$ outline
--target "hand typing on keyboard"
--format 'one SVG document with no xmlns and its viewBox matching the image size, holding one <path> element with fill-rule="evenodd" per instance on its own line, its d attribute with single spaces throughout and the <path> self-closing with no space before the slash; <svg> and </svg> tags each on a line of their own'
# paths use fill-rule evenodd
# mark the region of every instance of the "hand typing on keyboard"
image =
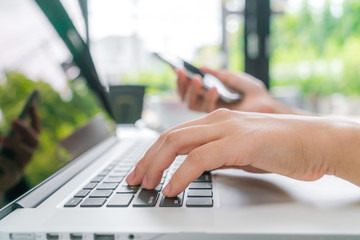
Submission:
<svg viewBox="0 0 360 240">
<path fill-rule="evenodd" d="M 354 137 L 354 131 L 359 132 L 359 124 L 342 120 L 336 120 L 323 117 L 309 117 L 290 115 L 284 115 L 249 113 L 221 109 L 215 111 L 203 118 L 179 125 L 163 133 L 138 163 L 133 171 L 126 180 L 129 185 L 141 184 L 144 189 L 154 189 L 161 180 L 163 171 L 169 167 L 177 155 L 189 155 L 173 175 L 167 186 L 163 190 L 163 194 L 168 197 L 173 197 L 184 191 L 188 185 L 196 179 L 205 171 L 222 168 L 238 168 L 251 172 L 260 173 L 271 172 L 297 179 L 309 181 L 316 180 L 327 174 L 333 174 L 360 185 L 360 178 L 356 171 L 344 170 L 342 163 L 346 159 L 355 163 L 356 169 L 360 168 L 356 157 L 360 155 L 360 138 Z"/>
</svg>

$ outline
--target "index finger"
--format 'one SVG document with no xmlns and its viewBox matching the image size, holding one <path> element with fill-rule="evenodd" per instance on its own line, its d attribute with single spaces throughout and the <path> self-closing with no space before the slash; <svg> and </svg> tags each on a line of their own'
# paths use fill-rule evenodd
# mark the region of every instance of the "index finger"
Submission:
<svg viewBox="0 0 360 240">
<path fill-rule="evenodd" d="M 173 131 L 184 128 L 197 125 L 207 125 L 215 120 L 219 121 L 227 117 L 232 112 L 224 109 L 219 110 L 215 111 L 202 118 L 194 120 L 178 125 L 163 133 L 160 136 L 157 140 L 149 149 L 146 153 L 144 157 L 139 161 L 132 173 L 128 176 L 126 180 L 129 185 L 137 185 L 141 183 L 145 175 L 146 167 L 148 165 L 148 161 L 154 157 L 157 153 L 165 140 L 168 134 Z"/>
<path fill-rule="evenodd" d="M 160 147 L 156 153 L 148 163 L 145 167 L 146 167 L 143 185 L 143 188 L 153 189 L 159 184 L 163 171 L 169 168 L 177 156 L 187 154 L 193 150 L 193 149 L 203 145 L 221 138 L 227 131 L 223 128 L 222 122 L 217 124 L 207 125 L 201 125 L 184 128 L 172 132 L 167 135 L 167 137 Z"/>
<path fill-rule="evenodd" d="M 193 150 L 189 154 L 185 160 L 176 171 L 165 188 L 163 190 L 163 194 L 167 197 L 174 197 L 184 191 L 188 185 L 200 176 L 206 171 L 217 169 L 221 167 L 225 164 L 224 160 L 229 154 L 223 151 L 219 151 L 219 149 L 224 149 L 224 139 L 219 139 L 221 140 L 212 141 Z"/>
<path fill-rule="evenodd" d="M 206 73 L 208 73 L 214 76 L 220 80 L 222 81 L 226 79 L 231 75 L 233 74 L 225 70 L 216 70 L 209 68 L 205 67 L 201 67 L 200 70 Z"/>
<path fill-rule="evenodd" d="M 191 80 L 188 78 L 184 70 L 182 69 L 178 69 L 176 70 L 177 78 L 177 89 L 179 94 L 182 101 L 184 101 L 185 97 L 186 91 Z"/>
<path fill-rule="evenodd" d="M 41 129 L 41 122 L 38 115 L 38 109 L 36 104 L 32 104 L 30 108 L 31 125 L 33 128 L 37 133 L 40 133 Z"/>
<path fill-rule="evenodd" d="M 153 144 L 145 154 L 143 158 L 138 162 L 135 168 L 132 172 L 127 178 L 126 180 L 129 185 L 137 185 L 141 183 L 145 175 L 145 169 L 148 163 L 159 150 L 166 138 L 169 133 L 178 129 L 184 128 L 195 125 L 205 124 L 207 120 L 206 121 L 204 117 L 200 119 L 194 120 L 174 127 L 161 134 L 154 144 Z"/>
<path fill-rule="evenodd" d="M 206 73 L 208 73 L 214 76 L 219 79 L 222 83 L 231 88 L 238 91 L 243 92 L 249 92 L 254 90 L 258 88 L 258 82 L 261 80 L 258 80 L 250 75 L 242 72 L 237 74 L 232 73 L 226 70 L 215 70 L 208 68 L 204 67 L 200 69 Z"/>
</svg>

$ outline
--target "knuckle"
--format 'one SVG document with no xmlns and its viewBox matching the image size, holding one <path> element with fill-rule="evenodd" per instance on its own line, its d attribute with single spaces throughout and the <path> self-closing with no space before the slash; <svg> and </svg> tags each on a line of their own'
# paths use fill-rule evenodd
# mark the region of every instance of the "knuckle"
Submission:
<svg viewBox="0 0 360 240">
<path fill-rule="evenodd" d="M 198 149 L 193 149 L 188 155 L 188 160 L 193 167 L 197 169 L 203 171 L 201 172 L 205 171 L 205 162 Z"/>
<path fill-rule="evenodd" d="M 264 82 L 256 78 L 255 77 L 255 82 L 256 82 L 258 86 L 265 88 L 265 86 Z"/>
<path fill-rule="evenodd" d="M 210 114 L 211 116 L 216 118 L 221 117 L 228 117 L 230 115 L 231 111 L 225 108 L 221 108 L 219 109 L 218 109 L 214 111 Z"/>
<path fill-rule="evenodd" d="M 170 146 L 176 144 L 179 140 L 178 131 L 171 131 L 171 132 L 167 134 L 166 138 L 164 139 L 164 143 L 169 146 L 170 144 Z"/>
<path fill-rule="evenodd" d="M 252 80 L 254 84 L 257 88 L 259 91 L 267 91 L 267 89 L 263 81 L 262 81 L 258 79 L 253 77 L 253 78 L 250 79 Z"/>
<path fill-rule="evenodd" d="M 172 130 L 170 130 L 172 129 L 168 130 L 162 133 L 159 137 L 159 138 L 157 142 L 161 143 L 160 144 L 166 140 L 169 134 Z"/>
</svg>

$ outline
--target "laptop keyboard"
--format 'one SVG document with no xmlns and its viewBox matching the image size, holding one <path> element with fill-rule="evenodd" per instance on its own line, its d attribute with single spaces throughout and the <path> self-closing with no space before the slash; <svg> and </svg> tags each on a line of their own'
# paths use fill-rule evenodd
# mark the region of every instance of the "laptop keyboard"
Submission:
<svg viewBox="0 0 360 240">
<path fill-rule="evenodd" d="M 125 180 L 127 176 L 134 168 L 136 164 L 141 158 L 150 145 L 141 141 L 132 147 L 130 152 L 124 156 L 113 161 L 107 166 L 95 177 L 87 183 L 74 195 L 65 203 L 64 207 L 69 208 L 79 207 L 82 208 L 94 208 L 105 207 L 109 208 L 126 207 L 142 208 L 143 207 L 181 207 L 185 204 L 186 207 L 213 207 L 213 190 L 211 174 L 209 172 L 205 172 L 197 179 L 189 185 L 187 189 L 176 197 L 168 198 L 161 194 L 161 190 L 167 183 L 176 170 L 182 163 L 186 156 L 178 156 L 173 163 L 168 169 L 164 171 L 160 184 L 153 190 L 142 189 L 140 185 L 136 186 L 129 186 Z"/>
</svg>

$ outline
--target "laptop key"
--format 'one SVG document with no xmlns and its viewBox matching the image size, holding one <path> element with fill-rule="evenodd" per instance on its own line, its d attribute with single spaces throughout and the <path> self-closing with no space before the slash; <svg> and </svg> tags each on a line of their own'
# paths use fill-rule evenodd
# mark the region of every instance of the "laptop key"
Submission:
<svg viewBox="0 0 360 240">
<path fill-rule="evenodd" d="M 113 182 L 109 183 L 105 182 L 101 184 L 96 188 L 99 190 L 114 190 L 118 185 L 118 183 L 117 182 Z"/>
<path fill-rule="evenodd" d="M 110 170 L 104 170 L 97 175 L 99 176 L 105 176 L 109 174 L 110 172 Z"/>
<path fill-rule="evenodd" d="M 103 182 L 109 183 L 113 182 L 120 183 L 123 179 L 125 177 L 119 176 L 110 176 L 106 177 L 103 181 Z"/>
<path fill-rule="evenodd" d="M 132 161 L 131 163 L 122 163 L 118 165 L 118 168 L 121 168 L 125 170 L 131 168 L 133 165 Z"/>
<path fill-rule="evenodd" d="M 85 197 L 89 194 L 90 190 L 81 190 L 73 197 L 84 198 Z"/>
<path fill-rule="evenodd" d="M 183 203 L 183 199 L 184 193 L 182 193 L 175 197 L 170 198 L 163 196 L 162 198 L 159 206 L 162 207 L 181 207 Z"/>
<path fill-rule="evenodd" d="M 46 235 L 46 239 L 49 240 L 58 240 L 59 238 L 59 234 L 55 233 L 47 233 Z"/>
<path fill-rule="evenodd" d="M 128 207 L 134 196 L 134 194 L 115 194 L 110 200 L 106 206 L 109 207 Z"/>
<path fill-rule="evenodd" d="M 124 169 L 120 168 L 121 169 L 116 169 L 111 172 L 115 175 L 122 176 L 126 176 L 127 172 L 128 174 L 128 169 Z"/>
<path fill-rule="evenodd" d="M 186 206 L 189 207 L 212 207 L 213 205 L 213 199 L 211 198 L 188 198 L 187 201 Z"/>
<path fill-rule="evenodd" d="M 88 198 L 79 206 L 82 207 L 100 207 L 106 202 L 106 198 Z"/>
<path fill-rule="evenodd" d="M 213 190 L 209 190 L 201 189 L 199 190 L 189 190 L 188 193 L 188 197 L 211 197 L 213 196 L 212 191 Z"/>
<path fill-rule="evenodd" d="M 211 174 L 207 172 L 204 173 L 198 178 L 193 182 L 210 182 L 212 181 Z"/>
<path fill-rule="evenodd" d="M 208 182 L 194 182 L 189 185 L 189 189 L 212 189 L 212 184 Z"/>
<path fill-rule="evenodd" d="M 122 186 L 133 186 L 136 187 L 134 186 L 140 187 L 141 185 L 142 184 L 136 185 L 130 185 L 124 180 L 122 184 Z"/>
<path fill-rule="evenodd" d="M 135 200 L 133 207 L 154 207 L 156 204 L 159 194 L 159 192 L 155 190 L 150 190 L 142 189 L 141 191 Z"/>
<path fill-rule="evenodd" d="M 80 198 L 73 198 L 69 200 L 64 206 L 65 207 L 75 207 L 83 200 Z"/>
<path fill-rule="evenodd" d="M 89 198 L 107 198 L 111 195 L 113 191 L 111 190 L 97 190 L 93 191 L 90 195 Z"/>
<path fill-rule="evenodd" d="M 106 167 L 104 170 L 109 171 L 113 169 L 113 167 L 111 166 Z"/>
<path fill-rule="evenodd" d="M 94 240 L 114 240 L 116 239 L 115 236 L 116 235 L 110 234 L 94 234 Z"/>
<path fill-rule="evenodd" d="M 93 182 L 98 183 L 99 182 L 105 177 L 103 176 L 98 176 L 94 178 L 90 181 Z"/>
<path fill-rule="evenodd" d="M 138 190 L 139 189 L 139 185 L 134 185 L 136 186 L 123 186 L 119 187 L 116 191 L 118 193 L 133 193 L 135 194 Z"/>
<path fill-rule="evenodd" d="M 71 233 L 70 236 L 70 240 L 82 240 L 83 238 L 83 234 L 79 233 Z"/>
<path fill-rule="evenodd" d="M 91 182 L 89 183 L 83 187 L 83 189 L 87 189 L 90 190 L 94 189 L 97 184 L 96 182 Z"/>
</svg>

